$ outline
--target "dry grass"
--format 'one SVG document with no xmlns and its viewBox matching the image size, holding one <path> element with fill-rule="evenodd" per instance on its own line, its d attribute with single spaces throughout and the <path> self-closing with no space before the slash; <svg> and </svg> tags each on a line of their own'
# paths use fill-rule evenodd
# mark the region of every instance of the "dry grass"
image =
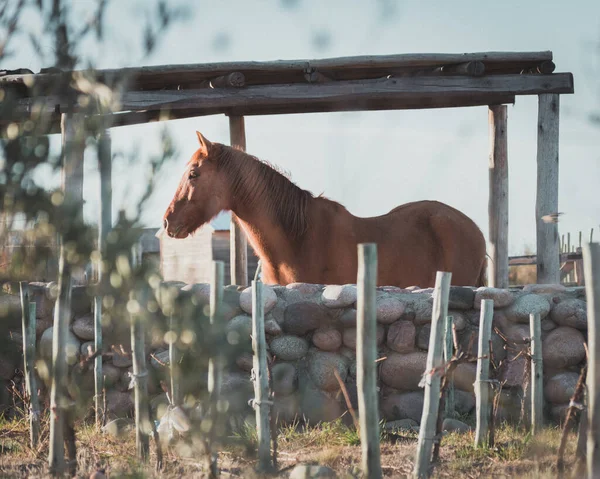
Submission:
<svg viewBox="0 0 600 479">
<path fill-rule="evenodd" d="M 473 448 L 473 434 L 446 434 L 442 442 L 440 463 L 436 465 L 433 476 L 439 478 L 456 477 L 475 478 L 492 477 L 555 478 L 556 474 L 555 463 L 560 434 L 559 428 L 548 428 L 535 438 L 511 426 L 503 425 L 496 430 L 497 448 Z M 202 454 L 190 441 L 165 450 L 165 469 L 158 474 L 152 466 L 156 458 L 153 445 L 149 465 L 141 465 L 135 456 L 135 439 L 132 431 L 126 431 L 119 437 L 98 433 L 93 426 L 81 426 L 77 429 L 79 477 L 88 477 L 98 463 L 105 467 L 110 477 L 138 478 L 147 477 L 202 477 Z M 278 465 L 281 472 L 275 477 L 286 477 L 293 466 L 299 463 L 314 463 L 331 467 L 342 477 L 356 477 L 360 469 L 360 440 L 356 430 L 339 421 L 314 427 L 287 426 L 280 431 Z M 34 452 L 28 445 L 27 423 L 23 420 L 6 422 L 0 419 L 0 478 L 42 477 L 47 476 L 48 430 L 44 426 L 41 446 Z M 382 433 L 381 452 L 384 477 L 407 477 L 412 471 L 417 439 L 417 433 L 400 431 L 394 434 Z M 223 477 L 259 477 L 253 471 L 255 460 L 254 454 L 247 451 L 255 447 L 256 437 L 253 429 L 249 425 L 220 449 L 219 462 Z M 566 452 L 566 470 L 573 473 L 576 437 L 572 432 Z"/>
</svg>

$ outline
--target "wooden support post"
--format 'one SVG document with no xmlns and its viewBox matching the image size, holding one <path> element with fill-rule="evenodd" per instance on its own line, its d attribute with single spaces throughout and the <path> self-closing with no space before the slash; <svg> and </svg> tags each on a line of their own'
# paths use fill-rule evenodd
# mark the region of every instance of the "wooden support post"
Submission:
<svg viewBox="0 0 600 479">
<path fill-rule="evenodd" d="M 508 194 L 509 190 L 508 179 L 507 134 L 507 105 L 491 105 L 489 109 L 489 136 L 490 142 L 489 165 L 489 201 L 488 205 L 489 223 L 489 252 L 490 258 L 488 264 L 490 286 L 498 288 L 508 288 L 509 282 L 508 243 Z"/>
<path fill-rule="evenodd" d="M 534 435 L 542 431 L 543 423 L 543 408 L 544 404 L 543 389 L 543 368 L 542 351 L 541 328 L 541 318 L 539 313 L 530 314 L 531 355 L 531 430 Z"/>
<path fill-rule="evenodd" d="M 583 247 L 584 267 L 586 282 L 587 315 L 588 321 L 588 369 L 586 381 L 588 395 L 587 399 L 588 409 L 587 462 L 587 477 L 592 478 L 600 477 L 600 243 L 585 243 Z"/>
<path fill-rule="evenodd" d="M 357 385 L 361 444 L 362 452 L 362 470 L 364 477 L 375 478 L 382 478 L 382 473 L 380 456 L 379 419 L 377 385 L 377 348 L 376 293 L 378 261 L 376 243 L 358 244 L 357 299 L 357 342 L 356 349 L 357 371 Z"/>
<path fill-rule="evenodd" d="M 491 332 L 493 316 L 493 300 L 482 300 L 480 318 L 478 350 L 478 356 L 475 387 L 476 401 L 476 423 L 475 446 L 478 447 L 486 445 L 489 428 L 490 409 L 489 398 L 490 387 L 489 383 L 490 345 Z"/>
<path fill-rule="evenodd" d="M 23 342 L 24 372 L 26 391 L 29 401 L 30 444 L 32 449 L 36 449 L 38 444 L 40 429 L 40 411 L 35 374 L 36 340 L 36 303 L 29 301 L 28 282 L 20 282 L 20 294 L 22 313 L 22 332 Z"/>
<path fill-rule="evenodd" d="M 65 353 L 71 316 L 71 298 L 72 276 L 71 266 L 66 256 L 64 240 L 60 237 L 60 250 L 58 284 L 58 298 L 55 306 L 53 332 L 52 367 L 50 403 L 50 433 L 49 464 L 50 474 L 60 475 L 65 471 L 64 450 L 65 431 L 67 428 L 67 411 L 65 405 L 69 403 L 67 395 L 67 383 L 68 371 L 67 358 Z M 63 213 L 68 217 L 64 219 L 74 224 L 82 224 L 83 213 L 82 206 L 83 157 L 85 140 L 83 117 L 72 113 L 63 113 L 61 117 L 62 147 L 62 162 Z"/>
<path fill-rule="evenodd" d="M 247 239 L 245 234 L 236 220 L 235 214 L 232 212 L 231 216 L 230 237 L 230 282 L 235 285 L 242 286 L 248 286 L 247 254 Z M 229 116 L 230 136 L 230 140 L 231 146 L 246 151 L 245 123 L 243 116 Z"/>
<path fill-rule="evenodd" d="M 585 285 L 585 280 L 583 263 L 583 259 L 576 259 L 574 262 L 574 271 L 575 281 L 578 286 L 582 286 Z M 576 254 L 582 254 L 582 247 L 578 247 L 576 250 Z"/>
<path fill-rule="evenodd" d="M 253 352 L 254 394 L 255 392 L 254 405 L 256 413 L 256 418 L 258 445 L 258 470 L 263 472 L 270 471 L 272 467 L 270 448 L 269 395 L 269 385 L 267 365 L 266 344 L 264 322 L 263 284 L 259 281 L 252 281 L 252 340 Z"/>
<path fill-rule="evenodd" d="M 217 405 L 220 396 L 223 371 L 223 357 L 219 354 L 209 359 L 208 370 L 208 390 L 210 398 L 210 414 L 211 424 L 208 436 L 206 461 L 207 471 L 210 478 L 213 479 L 218 476 L 218 453 L 213 450 L 216 432 L 216 425 L 220 420 Z M 224 263 L 221 261 L 213 261 L 213 270 L 211 279 L 210 296 L 210 321 L 211 329 L 218 341 L 223 340 L 223 328 L 224 328 L 222 315 L 223 307 L 223 291 Z"/>
<path fill-rule="evenodd" d="M 444 326 L 448 311 L 448 302 L 451 279 L 451 273 L 438 271 L 436 275 L 429 346 L 424 377 L 425 389 L 423 410 L 419 433 L 413 477 L 420 478 L 428 477 L 434 442 L 438 440 L 436 436 L 436 431 L 439 408 L 441 381 L 440 375 L 434 372 L 442 365 L 443 339 Z"/>
<path fill-rule="evenodd" d="M 100 134 L 97 145 L 98 163 L 100 178 L 100 195 L 98 237 L 98 264 L 97 269 L 98 273 L 97 280 L 98 290 L 94 300 L 94 352 L 101 351 L 103 347 L 102 328 L 102 309 L 103 291 L 106 285 L 104 270 L 104 263 L 107 245 L 107 237 L 112 227 L 112 164 L 111 141 L 110 133 L 106 130 Z M 104 379 L 103 375 L 102 356 L 101 354 L 94 359 L 94 376 L 95 392 L 94 401 L 96 426 L 101 428 L 105 419 L 105 414 L 103 400 Z"/>
<path fill-rule="evenodd" d="M 454 353 L 453 348 L 454 344 L 453 337 L 453 316 L 447 316 L 445 324 L 444 337 L 444 362 L 449 362 Z M 445 412 L 446 417 L 454 418 L 455 412 L 455 398 L 454 387 L 452 378 L 447 378 L 448 383 L 446 387 Z"/>
<path fill-rule="evenodd" d="M 537 284 L 560 284 L 559 244 L 558 224 L 554 222 L 545 223 L 542 218 L 547 215 L 558 213 L 559 144 L 559 94 L 539 94 L 538 124 L 537 167 L 536 225 L 537 247 Z"/>
</svg>

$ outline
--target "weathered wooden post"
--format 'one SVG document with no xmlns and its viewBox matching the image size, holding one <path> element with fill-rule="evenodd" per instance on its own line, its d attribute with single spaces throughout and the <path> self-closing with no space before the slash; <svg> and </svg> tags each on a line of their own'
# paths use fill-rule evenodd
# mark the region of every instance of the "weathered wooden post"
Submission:
<svg viewBox="0 0 600 479">
<path fill-rule="evenodd" d="M 485 446 L 489 430 L 490 409 L 489 398 L 490 386 L 489 382 L 490 344 L 494 300 L 484 299 L 481 303 L 477 366 L 475 387 L 476 401 L 476 422 L 475 447 Z"/>
<path fill-rule="evenodd" d="M 20 282 L 20 294 L 22 313 L 22 325 L 24 368 L 24 372 L 27 395 L 29 399 L 30 444 L 33 450 L 37 447 L 39 438 L 40 426 L 39 415 L 40 411 L 35 374 L 36 338 L 36 303 L 29 301 L 28 282 Z"/>
<path fill-rule="evenodd" d="M 58 282 L 58 297 L 55 307 L 53 330 L 52 367 L 50 403 L 51 417 L 50 426 L 49 468 L 52 475 L 61 475 L 65 470 L 64 451 L 64 446 L 67 409 L 69 402 L 67 396 L 67 384 L 68 370 L 66 349 L 71 313 L 71 295 L 72 277 L 71 266 L 67 258 L 64 241 L 61 237 Z M 82 223 L 83 213 L 82 189 L 83 179 L 83 157 L 85 142 L 85 134 L 83 116 L 71 113 L 63 113 L 61 117 L 62 147 L 63 162 L 62 175 L 62 181 L 64 214 L 72 215 L 68 219 L 70 223 L 76 225 Z"/>
<path fill-rule="evenodd" d="M 451 273 L 438 271 L 436 277 L 429 347 L 424 378 L 424 404 L 418 439 L 415 466 L 413 476 L 419 478 L 428 477 L 434 442 L 440 439 L 435 437 L 439 410 L 441 379 L 438 369 L 442 366 L 443 339 L 444 325 L 448 311 L 448 302 L 451 279 Z"/>
<path fill-rule="evenodd" d="M 537 174 L 536 217 L 537 255 L 537 284 L 552 283 L 556 284 L 560 283 L 560 270 L 558 224 L 554 222 L 546 222 L 541 218 L 558 212 L 559 151 L 559 94 L 539 94 L 538 119 Z"/>
<path fill-rule="evenodd" d="M 131 329 L 132 366 L 132 381 L 134 389 L 134 406 L 136 433 L 136 449 L 138 458 L 145 462 L 149 459 L 149 436 L 153 431 L 149 415 L 148 380 L 148 374 L 145 354 L 144 311 L 146 307 L 146 300 L 141 303 L 136 299 L 134 291 L 130 291 L 130 305 L 128 309 L 130 313 Z M 139 264 L 139 256 L 137 252 L 137 244 L 131 250 L 131 263 L 132 275 L 136 275 L 135 271 Z M 146 297 L 145 292 L 141 295 Z"/>
<path fill-rule="evenodd" d="M 542 430 L 543 424 L 543 367 L 542 352 L 541 329 L 541 319 L 539 313 L 530 314 L 531 355 L 531 420 L 532 434 L 537 434 Z"/>
<path fill-rule="evenodd" d="M 587 443 L 587 478 L 600 478 L 600 324 L 600 243 L 585 243 L 583 247 L 584 271 L 585 271 L 588 327 L 588 348 L 589 352 L 588 363 L 588 369 L 586 381 L 587 389 L 588 420 Z"/>
<path fill-rule="evenodd" d="M 508 288 L 509 282 L 508 243 L 508 196 L 509 188 L 508 179 L 507 136 L 507 105 L 490 105 L 489 110 L 489 133 L 490 143 L 489 166 L 489 201 L 488 205 L 489 227 L 489 253 L 490 257 L 488 269 L 489 286 L 499 288 Z"/>
<path fill-rule="evenodd" d="M 377 268 L 378 264 L 377 251 L 377 245 L 372 243 L 358 245 L 357 298 L 357 340 L 356 349 L 358 402 L 363 476 L 371 478 L 382 478 L 380 453 L 378 397 L 377 390 L 377 338 L 376 303 Z"/>
<path fill-rule="evenodd" d="M 97 147 L 100 178 L 100 195 L 98 237 L 98 272 L 97 283 L 98 291 L 94 298 L 94 352 L 101 351 L 103 347 L 102 328 L 102 310 L 103 290 L 106 285 L 104 270 L 104 262 L 106 255 L 107 237 L 112 227 L 112 164 L 111 141 L 110 133 L 106 129 L 99 135 Z M 94 360 L 94 376 L 95 392 L 94 401 L 96 425 L 102 427 L 105 415 L 103 399 L 104 380 L 102 362 L 102 354 L 98 354 Z"/>
<path fill-rule="evenodd" d="M 216 356 L 210 358 L 208 366 L 208 387 L 210 406 L 210 429 L 208 434 L 206 463 L 209 477 L 214 478 L 218 477 L 218 453 L 212 450 L 215 441 L 216 425 L 220 420 L 217 405 L 220 396 L 223 370 L 223 359 L 221 354 L 217 353 Z M 211 331 L 219 333 L 215 336 L 222 341 L 223 321 L 222 317 L 223 295 L 224 262 L 220 261 L 213 261 L 213 270 L 210 289 L 210 319 Z"/>
<path fill-rule="evenodd" d="M 240 286 L 248 286 L 247 254 L 247 239 L 245 234 L 236 220 L 235 215 L 231 212 L 230 239 L 230 283 Z M 230 136 L 230 140 L 231 146 L 245 151 L 246 147 L 245 124 L 243 116 L 229 116 Z"/>
<path fill-rule="evenodd" d="M 447 316 L 445 324 L 444 337 L 444 362 L 448 363 L 453 356 L 453 348 L 454 344 L 453 339 L 453 316 Z M 446 417 L 453 417 L 455 413 L 455 398 L 453 380 L 452 378 L 446 378 L 447 383 L 446 390 L 446 396 L 444 405 L 445 407 L 445 413 Z"/>
<path fill-rule="evenodd" d="M 169 360 L 170 382 L 170 396 L 171 404 L 175 406 L 181 406 L 180 381 L 180 369 L 179 365 L 180 357 L 180 353 L 177 345 L 181 332 L 178 321 L 175 315 L 171 314 L 169 320 L 169 328 L 171 335 L 169 346 Z"/>
<path fill-rule="evenodd" d="M 263 285 L 261 281 L 252 281 L 252 344 L 254 353 L 253 358 L 254 390 L 255 395 L 254 404 L 256 415 L 258 446 L 258 470 L 263 471 L 269 471 L 272 467 L 270 448 L 270 429 L 269 412 L 270 408 L 269 395 L 269 385 L 267 364 L 266 343 L 264 324 Z"/>
</svg>

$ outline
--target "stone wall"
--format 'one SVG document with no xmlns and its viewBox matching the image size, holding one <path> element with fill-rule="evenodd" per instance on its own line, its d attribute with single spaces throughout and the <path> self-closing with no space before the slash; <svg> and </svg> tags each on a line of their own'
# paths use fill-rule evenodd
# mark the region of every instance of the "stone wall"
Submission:
<svg viewBox="0 0 600 479">
<path fill-rule="evenodd" d="M 265 326 L 269 352 L 275 361 L 272 372 L 276 401 L 275 408 L 280 419 L 290 421 L 297 417 L 312 422 L 335 419 L 347 410 L 334 370 L 344 382 L 354 407 L 357 408 L 356 387 L 356 287 L 352 285 L 328 286 L 298 283 L 283 287 L 265 287 Z M 501 334 L 492 333 L 494 376 L 504 384 L 498 414 L 500 419 L 518 419 L 521 409 L 522 387 L 527 378 L 527 361 L 517 350 L 525 347 L 529 332 L 529 313 L 539 313 L 542 319 L 542 329 L 546 415 L 558 421 L 564 413 L 584 359 L 587 324 L 584 288 L 567 288 L 557 285 L 529 285 L 522 289 L 508 290 L 482 288 L 452 287 L 450 293 L 450 308 L 462 347 L 467 348 L 473 335 L 472 352 L 476 354 L 481 299 L 494 299 L 494 325 Z M 432 289 L 382 287 L 377 292 L 377 336 L 380 360 L 378 364 L 381 417 L 389 421 L 401 419 L 420 421 L 423 403 L 423 391 L 418 385 L 425 368 L 432 310 Z M 105 346 L 104 372 L 106 376 L 109 416 L 132 415 L 132 394 L 128 389 L 131 364 L 125 326 L 122 350 Z M 76 287 L 73 292 L 73 316 L 67 354 L 71 365 L 87 353 L 93 339 L 91 300 L 84 288 Z M 247 348 L 234 361 L 224 378 L 223 394 L 230 402 L 230 413 L 251 413 L 247 402 L 253 395 L 250 379 L 253 358 Z M 232 343 L 248 342 L 251 330 L 251 289 L 240 290 L 231 286 L 226 288 L 225 307 L 228 340 Z M 55 285 L 32 283 L 30 287 L 38 307 L 38 351 L 42 359 L 50 359 Z M 148 360 L 151 374 L 149 389 L 155 407 L 167 401 L 158 383 L 167 377 L 168 353 L 163 338 L 164 328 L 153 327 L 148 342 Z M 472 413 L 475 403 L 473 388 L 476 364 L 460 364 L 454 375 L 457 413 L 462 416 Z M 201 307 L 209 302 L 209 286 L 204 284 L 188 285 L 170 283 L 186 302 L 188 297 Z M 0 378 L 5 386 L 21 363 L 20 355 L 4 351 L 0 355 Z M 206 384 L 200 372 L 183 386 L 184 393 L 197 393 Z M 91 399 L 93 379 L 90 371 L 77 381 L 79 388 Z M 114 323 L 104 332 L 108 343 L 117 337 Z M 12 308 L 18 307 L 18 296 L 0 298 Z M 21 338 L 18 324 L 9 335 L 17 346 Z"/>
</svg>

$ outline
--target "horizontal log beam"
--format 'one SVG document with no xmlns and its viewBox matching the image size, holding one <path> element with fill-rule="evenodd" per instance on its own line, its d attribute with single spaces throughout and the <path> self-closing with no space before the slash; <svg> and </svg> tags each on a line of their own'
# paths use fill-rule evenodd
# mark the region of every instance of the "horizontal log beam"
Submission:
<svg viewBox="0 0 600 479">
<path fill-rule="evenodd" d="M 544 93 L 574 93 L 573 78 L 569 72 L 550 75 L 509 75 L 493 77 L 473 77 L 457 76 L 392 78 L 380 80 L 304 84 L 255 86 L 239 89 L 219 89 L 136 91 L 124 93 L 120 100 L 120 112 L 153 111 L 175 111 L 180 110 L 195 111 L 194 116 L 198 116 L 223 113 L 240 115 L 344 111 L 454 107 L 512 102 L 511 97 L 517 95 L 528 95 Z M 35 110 L 49 114 L 66 109 L 69 105 L 57 98 L 43 97 L 36 106 L 35 99 L 20 99 L 10 115 L 26 115 Z"/>
<path fill-rule="evenodd" d="M 424 69 L 434 70 L 438 67 L 448 68 L 454 64 L 463 64 L 471 62 L 483 62 L 486 68 L 486 73 L 518 73 L 523 70 L 536 70 L 541 63 L 552 61 L 552 51 L 540 52 L 489 52 L 458 54 L 410 54 L 371 56 L 358 56 L 311 60 L 285 60 L 261 62 L 226 62 L 199 64 L 165 65 L 117 69 L 96 70 L 93 74 L 99 81 L 108 85 L 125 82 L 128 90 L 142 90 L 170 88 L 195 88 L 203 81 L 237 72 L 244 74 L 246 85 L 272 83 L 302 83 L 306 81 L 305 76 L 317 71 L 326 78 L 345 80 L 376 78 L 394 74 L 423 74 Z M 63 73 L 5 75 L 0 78 L 0 84 L 21 83 L 29 86 L 35 83 L 38 87 L 47 92 L 57 84 L 63 82 L 65 76 L 70 76 L 69 72 Z M 89 74 L 83 71 L 76 71 L 75 76 Z"/>
</svg>

